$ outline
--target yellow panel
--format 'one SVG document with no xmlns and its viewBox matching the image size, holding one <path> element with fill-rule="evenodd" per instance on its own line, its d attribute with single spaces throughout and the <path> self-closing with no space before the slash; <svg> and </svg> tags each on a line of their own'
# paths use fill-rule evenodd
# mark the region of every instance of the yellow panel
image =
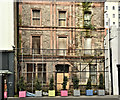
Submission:
<svg viewBox="0 0 120 100">
<path fill-rule="evenodd" d="M 65 73 L 65 76 L 67 76 L 68 80 L 67 84 L 66 89 L 69 89 L 69 73 Z"/>
<path fill-rule="evenodd" d="M 57 84 L 57 90 L 61 90 L 62 88 L 62 84 Z"/>
<path fill-rule="evenodd" d="M 55 96 L 55 90 L 49 90 L 49 96 Z"/>
<path fill-rule="evenodd" d="M 57 73 L 57 83 L 63 83 L 63 73 Z"/>
<path fill-rule="evenodd" d="M 57 90 L 61 90 L 62 89 L 63 77 L 64 73 L 57 73 Z M 69 89 L 69 78 L 67 84 L 66 89 Z M 69 73 L 65 73 L 65 77 L 66 75 L 68 79 L 69 77 Z"/>
</svg>

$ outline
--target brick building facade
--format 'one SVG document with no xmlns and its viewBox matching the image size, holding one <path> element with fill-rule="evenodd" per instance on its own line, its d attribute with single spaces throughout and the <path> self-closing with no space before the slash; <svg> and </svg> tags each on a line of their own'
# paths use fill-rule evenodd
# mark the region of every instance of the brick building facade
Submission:
<svg viewBox="0 0 120 100">
<path fill-rule="evenodd" d="M 34 84 L 36 77 L 40 80 L 44 89 L 49 85 L 49 81 L 52 76 L 54 77 L 55 89 L 58 90 L 62 89 L 62 85 L 63 75 L 68 76 L 69 80 L 67 84 L 67 89 L 72 89 L 72 77 L 76 74 L 80 80 L 79 84 L 81 89 L 84 89 L 87 83 L 88 78 L 91 77 L 92 81 L 92 85 L 96 87 L 99 83 L 98 81 L 100 72 L 104 74 L 104 52 L 103 48 L 104 28 L 104 3 L 100 2 L 95 2 L 87 4 L 81 2 L 63 1 L 55 1 L 57 2 L 50 1 L 46 1 L 24 1 L 19 3 L 19 59 L 19 66 L 20 76 L 23 75 L 26 81 L 30 87 L 33 82 Z M 86 10 L 82 7 L 86 5 L 90 5 L 89 10 L 84 11 Z M 94 29 L 90 28 L 94 26 Z M 31 90 L 29 87 L 28 90 Z M 33 87 L 32 89 L 33 92 Z"/>
</svg>

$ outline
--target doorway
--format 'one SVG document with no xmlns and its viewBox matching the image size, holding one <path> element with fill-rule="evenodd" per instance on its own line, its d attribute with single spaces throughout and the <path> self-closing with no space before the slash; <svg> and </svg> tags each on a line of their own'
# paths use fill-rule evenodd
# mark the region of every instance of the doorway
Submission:
<svg viewBox="0 0 120 100">
<path fill-rule="evenodd" d="M 69 65 L 67 64 L 58 64 L 54 67 L 56 68 L 56 72 L 55 76 L 56 80 L 55 78 L 56 87 L 56 91 L 60 91 L 62 89 L 62 85 L 64 76 L 67 76 L 68 80 L 69 78 Z M 67 83 L 66 89 L 69 89 L 69 80 Z"/>
</svg>

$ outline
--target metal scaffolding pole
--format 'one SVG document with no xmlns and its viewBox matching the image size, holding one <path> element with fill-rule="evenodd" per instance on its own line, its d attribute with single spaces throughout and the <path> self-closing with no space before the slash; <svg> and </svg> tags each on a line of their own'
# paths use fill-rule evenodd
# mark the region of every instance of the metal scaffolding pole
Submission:
<svg viewBox="0 0 120 100">
<path fill-rule="evenodd" d="M 64 63 L 64 78 L 65 76 L 65 62 Z M 65 50 L 63 50 L 64 57 L 64 61 L 65 59 Z"/>
<path fill-rule="evenodd" d="M 43 48 L 42 50 L 42 89 L 43 87 Z"/>
<path fill-rule="evenodd" d="M 32 94 L 33 92 L 33 84 L 34 72 L 34 48 L 33 50 L 32 58 L 33 60 L 33 65 L 32 78 Z"/>
<path fill-rule="evenodd" d="M 21 70 L 22 72 L 21 71 L 23 77 L 23 47 L 22 49 L 22 66 Z"/>
</svg>

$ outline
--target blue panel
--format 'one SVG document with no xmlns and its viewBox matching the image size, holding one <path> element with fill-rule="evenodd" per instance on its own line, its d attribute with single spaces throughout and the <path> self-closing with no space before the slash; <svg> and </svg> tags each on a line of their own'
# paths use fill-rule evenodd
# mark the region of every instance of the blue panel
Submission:
<svg viewBox="0 0 120 100">
<path fill-rule="evenodd" d="M 26 96 L 30 97 L 34 97 L 35 95 L 35 94 L 28 92 L 26 92 Z"/>
<path fill-rule="evenodd" d="M 86 95 L 88 96 L 92 96 L 93 94 L 93 90 L 86 90 Z"/>
</svg>

